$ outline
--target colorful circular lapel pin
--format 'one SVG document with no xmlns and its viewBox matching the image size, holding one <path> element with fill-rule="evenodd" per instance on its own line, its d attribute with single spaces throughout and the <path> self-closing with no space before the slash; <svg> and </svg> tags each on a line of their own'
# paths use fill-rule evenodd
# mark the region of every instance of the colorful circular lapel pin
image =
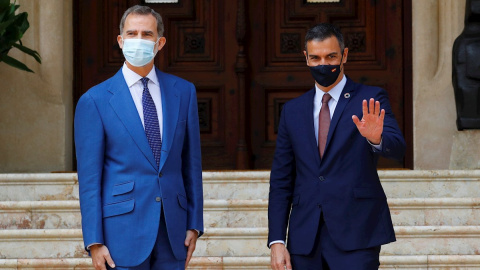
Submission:
<svg viewBox="0 0 480 270">
<path fill-rule="evenodd" d="M 344 97 L 348 99 L 349 97 L 350 99 L 350 93 L 346 93 L 345 92 Z"/>
</svg>

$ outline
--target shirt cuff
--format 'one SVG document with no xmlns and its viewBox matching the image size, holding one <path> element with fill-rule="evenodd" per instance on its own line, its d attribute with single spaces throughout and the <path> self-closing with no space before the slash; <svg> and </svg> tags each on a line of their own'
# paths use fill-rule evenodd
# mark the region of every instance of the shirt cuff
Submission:
<svg viewBox="0 0 480 270">
<path fill-rule="evenodd" d="M 88 245 L 86 249 L 89 251 L 90 251 L 90 247 L 94 245 L 103 245 L 100 243 L 93 243 L 89 245 Z"/>
<path fill-rule="evenodd" d="M 382 138 L 381 136 L 381 140 L 379 144 L 378 145 L 371 143 L 367 138 L 367 141 L 372 147 L 374 151 L 381 151 L 382 149 L 383 136 Z"/>
<path fill-rule="evenodd" d="M 270 248 L 273 244 L 280 243 L 284 244 L 285 246 L 285 241 L 281 240 L 277 240 L 270 242 L 268 246 Z"/>
</svg>

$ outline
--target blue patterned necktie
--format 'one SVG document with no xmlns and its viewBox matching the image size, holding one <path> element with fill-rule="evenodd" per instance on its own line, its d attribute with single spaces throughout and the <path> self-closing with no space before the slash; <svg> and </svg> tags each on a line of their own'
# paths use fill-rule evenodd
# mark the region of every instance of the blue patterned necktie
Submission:
<svg viewBox="0 0 480 270">
<path fill-rule="evenodd" d="M 156 108 L 148 88 L 148 83 L 149 79 L 145 77 L 141 79 L 143 85 L 142 104 L 143 108 L 144 122 L 145 131 L 148 141 L 153 153 L 157 166 L 158 168 L 161 154 L 162 141 L 160 132 L 160 128 Z"/>
</svg>

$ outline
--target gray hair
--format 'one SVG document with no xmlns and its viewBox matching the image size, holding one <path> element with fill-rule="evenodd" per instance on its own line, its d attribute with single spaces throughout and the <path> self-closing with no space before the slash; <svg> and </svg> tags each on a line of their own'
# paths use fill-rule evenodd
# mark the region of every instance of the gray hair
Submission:
<svg viewBox="0 0 480 270">
<path fill-rule="evenodd" d="M 307 42 L 312 40 L 321 41 L 322 41 L 333 36 L 335 36 L 338 40 L 341 51 L 343 52 L 345 47 L 343 35 L 339 29 L 335 26 L 331 24 L 327 23 L 320 23 L 309 29 L 305 37 L 305 49 L 308 54 L 307 47 Z"/>
<path fill-rule="evenodd" d="M 121 19 L 120 24 L 120 34 L 122 34 L 126 19 L 129 14 L 144 15 L 148 15 L 150 14 L 154 16 L 157 22 L 157 28 L 158 36 L 162 38 L 164 31 L 164 26 L 163 21 L 161 15 L 151 8 L 147 6 L 135 5 L 126 10 Z"/>
</svg>

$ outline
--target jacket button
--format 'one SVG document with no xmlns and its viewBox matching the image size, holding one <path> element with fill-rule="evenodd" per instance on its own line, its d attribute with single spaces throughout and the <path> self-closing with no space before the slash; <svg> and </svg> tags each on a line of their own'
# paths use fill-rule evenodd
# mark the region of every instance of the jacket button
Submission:
<svg viewBox="0 0 480 270">
<path fill-rule="evenodd" d="M 164 176 L 163 175 L 161 172 L 157 175 L 160 177 Z"/>
<path fill-rule="evenodd" d="M 325 178 L 323 176 L 319 176 L 319 180 L 321 181 L 325 181 Z"/>
<path fill-rule="evenodd" d="M 160 202 L 161 201 L 161 197 L 156 197 L 156 202 Z"/>
</svg>

